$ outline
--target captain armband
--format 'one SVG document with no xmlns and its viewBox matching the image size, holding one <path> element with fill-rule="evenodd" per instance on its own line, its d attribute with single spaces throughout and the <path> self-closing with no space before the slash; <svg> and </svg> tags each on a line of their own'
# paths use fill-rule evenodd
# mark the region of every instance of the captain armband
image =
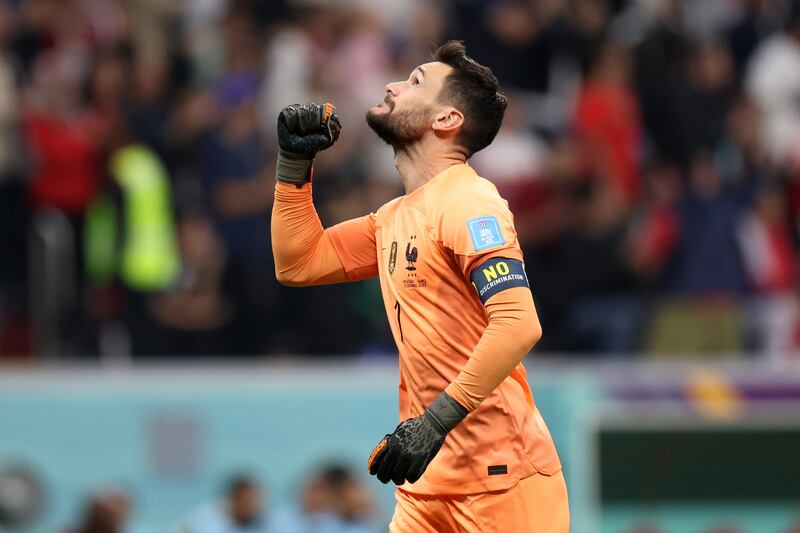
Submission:
<svg viewBox="0 0 800 533">
<path fill-rule="evenodd" d="M 519 287 L 530 287 L 522 262 L 516 259 L 498 258 L 491 258 L 478 266 L 472 271 L 471 280 L 476 289 L 481 302 L 485 304 L 490 297 L 497 293 L 510 288 Z"/>
</svg>

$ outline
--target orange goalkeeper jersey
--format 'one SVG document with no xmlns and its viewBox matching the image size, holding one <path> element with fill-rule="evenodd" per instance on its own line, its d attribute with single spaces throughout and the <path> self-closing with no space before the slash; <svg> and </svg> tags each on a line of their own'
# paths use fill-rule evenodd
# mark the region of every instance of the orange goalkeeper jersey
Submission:
<svg viewBox="0 0 800 533">
<path fill-rule="evenodd" d="M 333 244 L 349 280 L 379 276 L 386 311 L 399 352 L 400 376 L 400 421 L 419 415 L 455 378 L 466 363 L 487 326 L 487 315 L 471 278 L 472 270 L 492 257 L 523 260 L 510 211 L 492 183 L 478 176 L 468 164 L 458 164 L 449 168 L 418 189 L 383 206 L 376 213 L 329 228 Z M 505 489 L 535 473 L 553 474 L 561 467 L 551 436 L 535 405 L 524 368 L 521 363 L 469 416 L 448 435 L 442 448 L 419 481 L 401 488 L 417 494 L 466 494 Z M 478 273 L 489 282 L 508 273 L 498 261 Z"/>
</svg>

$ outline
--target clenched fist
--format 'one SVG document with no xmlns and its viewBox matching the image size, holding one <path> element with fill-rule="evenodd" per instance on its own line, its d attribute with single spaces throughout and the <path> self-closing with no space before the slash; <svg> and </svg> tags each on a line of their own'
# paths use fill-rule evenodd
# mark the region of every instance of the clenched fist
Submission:
<svg viewBox="0 0 800 533">
<path fill-rule="evenodd" d="M 277 125 L 279 148 L 276 177 L 280 181 L 300 186 L 310 180 L 311 166 L 316 153 L 333 145 L 339 136 L 341 124 L 333 105 L 328 103 L 321 106 L 312 103 L 288 105 L 279 113 Z"/>
</svg>

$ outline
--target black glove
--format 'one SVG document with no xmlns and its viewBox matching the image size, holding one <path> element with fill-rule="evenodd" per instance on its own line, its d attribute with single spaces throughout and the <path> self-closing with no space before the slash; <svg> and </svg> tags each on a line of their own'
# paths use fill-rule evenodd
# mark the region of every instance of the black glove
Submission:
<svg viewBox="0 0 800 533">
<path fill-rule="evenodd" d="M 443 391 L 422 415 L 405 421 L 398 425 L 392 434 L 386 435 L 371 453 L 368 463 L 370 474 L 375 475 L 384 484 L 391 480 L 397 485 L 401 485 L 406 481 L 413 483 L 419 479 L 441 447 L 447 434 L 468 415 L 468 411 Z"/>
<path fill-rule="evenodd" d="M 290 183 L 300 186 L 310 180 L 312 162 L 316 153 L 333 145 L 339 136 L 341 124 L 332 104 L 328 103 L 321 106 L 312 103 L 288 105 L 279 112 L 277 128 L 279 147 L 276 176 L 279 181 Z"/>
</svg>

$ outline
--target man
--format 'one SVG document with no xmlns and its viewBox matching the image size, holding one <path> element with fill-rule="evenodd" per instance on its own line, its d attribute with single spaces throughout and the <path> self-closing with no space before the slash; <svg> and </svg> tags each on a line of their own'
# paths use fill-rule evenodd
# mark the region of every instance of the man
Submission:
<svg viewBox="0 0 800 533">
<path fill-rule="evenodd" d="M 361 481 L 349 467 L 334 463 L 321 470 L 313 472 L 305 481 L 299 495 L 298 505 L 292 505 L 276 511 L 270 523 L 269 533 L 374 533 L 375 529 L 370 524 L 374 508 L 370 495 Z"/>
<path fill-rule="evenodd" d="M 259 483 L 247 475 L 235 475 L 227 484 L 223 501 L 204 506 L 190 515 L 183 525 L 177 529 L 182 533 L 262 533 L 268 530 L 262 522 L 262 491 Z"/>
<path fill-rule="evenodd" d="M 491 71 L 467 57 L 462 43 L 450 42 L 435 51 L 432 62 L 416 67 L 407 80 L 387 84 L 384 102 L 368 110 L 367 122 L 395 151 L 395 163 L 407 192 L 373 213 L 323 230 L 313 206 L 310 183 L 313 154 L 334 144 L 341 126 L 330 104 L 287 106 L 278 117 L 280 149 L 272 224 L 272 238 L 278 281 L 298 287 L 379 277 L 385 306 L 400 356 L 400 418 L 403 422 L 380 442 L 369 458 L 369 469 L 382 483 L 395 482 L 397 504 L 390 528 L 391 532 L 493 531 L 567 533 L 569 526 L 567 495 L 559 459 L 545 423 L 536 408 L 521 361 L 542 334 L 524 271 L 511 213 L 491 183 L 477 176 L 465 160 L 492 142 L 501 124 L 506 102 Z"/>
</svg>

